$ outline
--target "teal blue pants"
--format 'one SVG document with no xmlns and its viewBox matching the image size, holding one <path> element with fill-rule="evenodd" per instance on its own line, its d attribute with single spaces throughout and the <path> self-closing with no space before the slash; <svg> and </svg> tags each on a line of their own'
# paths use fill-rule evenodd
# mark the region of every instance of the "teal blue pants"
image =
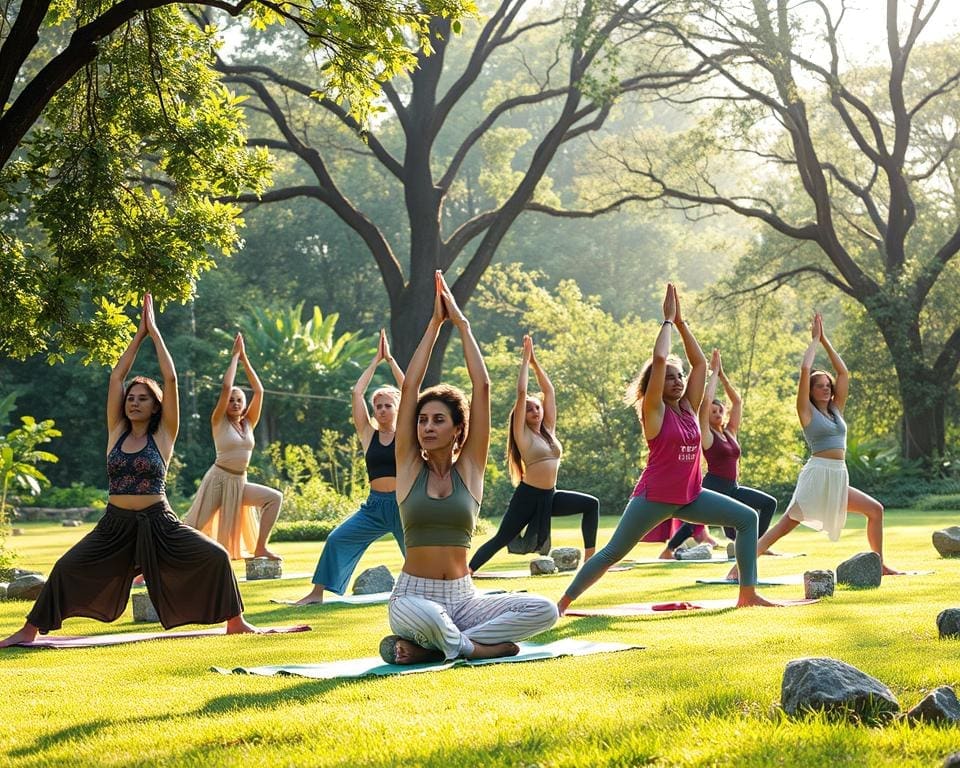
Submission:
<svg viewBox="0 0 960 768">
<path fill-rule="evenodd" d="M 758 516 L 755 510 L 731 498 L 704 488 L 695 500 L 686 505 L 662 503 L 648 500 L 643 496 L 636 496 L 630 499 L 609 542 L 585 563 L 564 594 L 573 601 L 603 575 L 606 570 L 624 558 L 648 531 L 664 520 L 674 517 L 694 523 L 733 527 L 736 531 L 736 557 L 741 585 L 755 586 L 757 582 L 757 558 Z"/>
</svg>

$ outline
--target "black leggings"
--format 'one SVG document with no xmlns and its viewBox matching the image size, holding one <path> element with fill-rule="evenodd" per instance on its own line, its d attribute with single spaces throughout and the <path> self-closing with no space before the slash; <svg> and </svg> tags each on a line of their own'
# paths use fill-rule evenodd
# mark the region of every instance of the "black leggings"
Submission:
<svg viewBox="0 0 960 768">
<path fill-rule="evenodd" d="M 506 512 L 495 535 L 480 547 L 470 560 L 469 568 L 474 571 L 480 568 L 500 550 L 505 547 L 529 524 L 536 524 L 537 513 L 542 505 L 548 505 L 549 517 L 582 515 L 581 528 L 585 549 L 595 548 L 599 521 L 599 500 L 594 496 L 574 491 L 535 488 L 522 482 L 516 488 Z"/>
<path fill-rule="evenodd" d="M 707 473 L 703 480 L 702 487 L 730 497 L 756 510 L 758 514 L 758 536 L 762 536 L 769 526 L 776 512 L 778 502 L 773 496 L 753 488 L 739 485 L 734 481 Z M 679 547 L 693 533 L 693 525 L 685 521 L 666 545 L 668 549 L 673 550 Z M 736 530 L 730 527 L 724 526 L 725 535 L 732 540 L 736 540 Z"/>
</svg>

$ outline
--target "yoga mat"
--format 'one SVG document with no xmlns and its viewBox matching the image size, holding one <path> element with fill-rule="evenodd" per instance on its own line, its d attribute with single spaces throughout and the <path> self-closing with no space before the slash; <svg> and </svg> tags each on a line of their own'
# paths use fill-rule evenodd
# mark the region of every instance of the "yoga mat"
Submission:
<svg viewBox="0 0 960 768">
<path fill-rule="evenodd" d="M 528 569 L 476 571 L 472 576 L 472 580 L 495 579 L 538 578 L 545 576 L 571 576 L 575 575 L 576 571 L 559 571 L 555 573 L 547 574 L 540 574 L 533 576 Z M 631 570 L 634 565 L 621 563 L 609 568 L 607 572 L 617 572 Z"/>
<path fill-rule="evenodd" d="M 527 643 L 519 643 L 520 653 L 515 656 L 492 659 L 469 660 L 461 659 L 414 665 L 401 665 L 385 664 L 379 656 L 357 659 L 309 664 L 296 664 L 230 668 L 212 667 L 211 671 L 223 674 L 247 674 L 265 676 L 281 675 L 305 677 L 315 679 L 356 678 L 375 676 L 400 675 L 439 671 L 461 666 L 480 666 L 490 664 L 524 662 L 567 656 L 580 656 L 643 648 L 639 645 L 609 642 L 595 642 L 569 638 L 542 645 Z"/>
<path fill-rule="evenodd" d="M 568 608 L 564 615 L 574 617 L 587 617 L 596 616 L 613 617 L 667 615 L 675 613 L 711 612 L 734 608 L 737 604 L 737 599 L 716 599 L 714 600 L 682 601 L 658 603 L 638 603 L 618 605 L 592 609 L 584 609 Z M 817 600 L 792 600 L 788 601 L 779 601 L 786 607 L 792 607 L 817 602 Z"/>
<path fill-rule="evenodd" d="M 13 647 L 34 648 L 52 648 L 59 649 L 97 647 L 155 640 L 161 640 L 218 635 L 226 636 L 225 627 L 208 628 L 210 629 L 173 632 L 162 632 L 120 633 L 85 636 L 39 636 L 34 642 L 17 644 Z M 286 627 L 272 627 L 262 628 L 264 634 L 277 634 L 310 631 L 310 627 L 305 625 L 297 625 Z"/>
<path fill-rule="evenodd" d="M 801 585 L 804 583 L 803 574 L 796 574 L 779 577 L 758 578 L 757 586 Z M 717 584 L 738 585 L 739 581 L 735 579 L 717 578 L 704 578 L 695 580 L 697 584 Z"/>
<path fill-rule="evenodd" d="M 312 572 L 293 572 L 291 573 L 284 573 L 279 579 L 259 579 L 249 580 L 249 583 L 267 583 L 276 581 L 302 579 L 312 577 Z M 236 578 L 238 582 L 248 582 L 245 575 L 235 574 Z M 146 584 L 133 584 L 131 589 L 146 589 Z"/>
<path fill-rule="evenodd" d="M 375 604 L 380 604 L 388 602 L 391 592 L 376 593 L 360 595 L 345 595 L 341 596 L 333 593 L 325 593 L 323 603 L 300 606 L 298 607 L 308 607 L 332 604 L 366 605 Z M 285 605 L 296 605 L 296 600 L 278 599 L 269 599 L 270 603 Z"/>
<path fill-rule="evenodd" d="M 623 563 L 630 563 L 636 565 L 643 565 L 671 563 L 676 564 L 704 564 L 731 563 L 735 562 L 735 558 L 727 558 L 725 554 L 720 552 L 710 559 L 694 560 L 686 560 L 650 558 L 645 558 L 628 561 L 620 561 Z M 779 559 L 790 559 L 807 556 L 805 553 L 783 553 L 769 556 Z M 765 554 L 759 557 L 766 557 L 769 555 Z"/>
</svg>

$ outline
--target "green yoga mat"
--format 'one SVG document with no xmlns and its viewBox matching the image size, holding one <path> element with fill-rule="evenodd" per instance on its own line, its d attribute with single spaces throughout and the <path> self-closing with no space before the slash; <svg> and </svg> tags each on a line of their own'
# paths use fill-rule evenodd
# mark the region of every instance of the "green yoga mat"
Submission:
<svg viewBox="0 0 960 768">
<path fill-rule="evenodd" d="M 804 582 L 802 573 L 777 577 L 762 577 L 758 579 L 756 586 L 803 585 Z M 715 578 L 702 578 L 695 581 L 699 584 L 715 584 L 738 585 L 739 583 L 737 579 Z"/>
<path fill-rule="evenodd" d="M 316 679 L 359 678 L 370 676 L 398 675 L 440 671 L 460 666 L 480 666 L 489 664 L 526 662 L 568 656 L 580 656 L 636 649 L 643 649 L 639 645 L 609 642 L 595 642 L 569 638 L 547 644 L 519 643 L 520 652 L 517 656 L 477 660 L 456 659 L 448 661 L 414 665 L 401 665 L 385 664 L 379 656 L 375 657 L 310 664 L 296 664 L 230 668 L 212 667 L 211 671 L 223 674 L 246 674 L 264 676 L 284 675 Z"/>
</svg>

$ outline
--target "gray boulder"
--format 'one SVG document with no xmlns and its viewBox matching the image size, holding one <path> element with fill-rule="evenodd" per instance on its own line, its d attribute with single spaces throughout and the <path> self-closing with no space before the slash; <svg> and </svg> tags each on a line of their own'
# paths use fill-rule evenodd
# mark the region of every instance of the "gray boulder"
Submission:
<svg viewBox="0 0 960 768">
<path fill-rule="evenodd" d="M 17 568 L 13 568 L 12 571 L 11 580 L 15 580 L 23 576 L 32 575 L 43 575 L 36 571 L 25 569 Z"/>
<path fill-rule="evenodd" d="M 937 617 L 937 625 L 940 638 L 951 638 L 960 637 L 960 609 L 956 608 L 950 608 L 942 611 Z"/>
<path fill-rule="evenodd" d="M 280 579 L 282 576 L 282 561 L 275 559 L 264 557 L 245 558 L 246 574 L 247 581 L 270 579 Z"/>
<path fill-rule="evenodd" d="M 579 567 L 581 554 L 579 549 L 571 547 L 559 547 L 554 549 L 550 552 L 550 556 L 554 561 L 559 571 L 574 571 Z"/>
<path fill-rule="evenodd" d="M 823 597 L 828 597 L 833 595 L 835 585 L 833 572 L 829 570 L 812 570 L 805 572 L 803 576 L 805 595 L 805 599 L 815 599 Z"/>
<path fill-rule="evenodd" d="M 8 584 L 6 596 L 7 600 L 35 600 L 39 595 L 46 581 L 44 577 L 38 574 L 30 574 L 16 578 Z"/>
<path fill-rule="evenodd" d="M 785 712 L 793 716 L 810 711 L 821 711 L 837 717 L 871 722 L 891 719 L 900 709 L 899 703 L 887 686 L 856 668 L 839 660 L 827 658 L 800 658 L 787 663 L 782 681 L 781 702 Z"/>
<path fill-rule="evenodd" d="M 159 622 L 159 617 L 151 600 L 148 593 L 144 591 L 133 592 L 132 600 L 133 610 L 133 618 L 134 622 L 150 622 L 154 623 Z"/>
<path fill-rule="evenodd" d="M 732 560 L 736 558 L 736 545 L 735 540 L 727 543 L 726 547 L 727 559 Z"/>
<path fill-rule="evenodd" d="M 557 565 L 552 557 L 547 556 L 534 559 L 530 561 L 529 566 L 531 575 L 541 575 L 557 573 L 558 569 Z"/>
<path fill-rule="evenodd" d="M 686 548 L 678 548 L 674 553 L 675 559 L 682 560 L 711 560 L 713 556 L 712 552 L 712 548 L 709 544 L 703 543 L 692 547 Z"/>
<path fill-rule="evenodd" d="M 82 521 L 79 520 L 70 519 L 62 521 L 62 527 L 79 527 L 82 525 Z"/>
<path fill-rule="evenodd" d="M 934 546 L 942 557 L 956 557 L 960 556 L 960 526 L 952 526 L 939 531 L 935 531 L 932 535 L 932 541 Z"/>
<path fill-rule="evenodd" d="M 960 719 L 960 704 L 953 689 L 948 686 L 941 686 L 928 694 L 916 705 L 906 713 L 906 718 L 912 722 L 922 721 L 946 723 L 957 723 Z"/>
<path fill-rule="evenodd" d="M 882 578 L 882 565 L 880 556 L 873 552 L 865 552 L 855 555 L 837 566 L 836 573 L 836 583 L 861 588 L 870 588 L 880 586 Z"/>
<path fill-rule="evenodd" d="M 943 768 L 960 768 L 960 752 L 956 752 L 950 754 L 945 757 L 943 764 Z"/>
<path fill-rule="evenodd" d="M 360 573 L 356 578 L 353 585 L 353 594 L 359 595 L 372 594 L 392 591 L 395 584 L 395 580 L 387 566 L 381 565 L 376 567 L 367 569 Z"/>
<path fill-rule="evenodd" d="M 6 599 L 9 583 L 5 582 L 0 582 L 0 600 Z"/>
</svg>

